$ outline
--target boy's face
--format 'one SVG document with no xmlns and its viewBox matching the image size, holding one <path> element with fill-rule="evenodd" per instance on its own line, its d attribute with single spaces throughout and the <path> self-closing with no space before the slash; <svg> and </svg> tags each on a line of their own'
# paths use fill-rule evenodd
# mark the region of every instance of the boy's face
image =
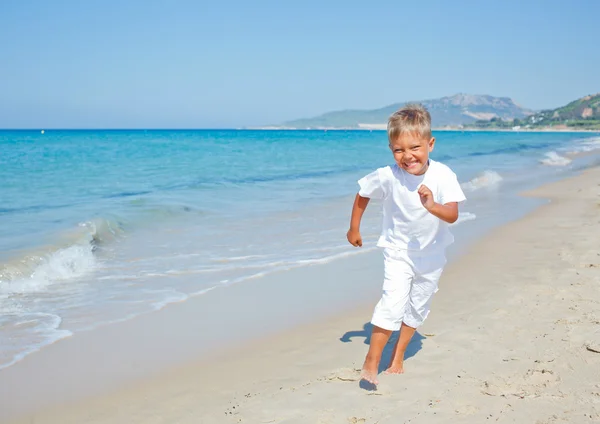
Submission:
<svg viewBox="0 0 600 424">
<path fill-rule="evenodd" d="M 425 173 L 428 167 L 429 153 L 433 150 L 435 142 L 435 138 L 428 139 L 423 138 L 416 134 L 402 134 L 389 144 L 395 160 L 398 165 L 407 172 L 413 175 L 421 175 Z"/>
</svg>

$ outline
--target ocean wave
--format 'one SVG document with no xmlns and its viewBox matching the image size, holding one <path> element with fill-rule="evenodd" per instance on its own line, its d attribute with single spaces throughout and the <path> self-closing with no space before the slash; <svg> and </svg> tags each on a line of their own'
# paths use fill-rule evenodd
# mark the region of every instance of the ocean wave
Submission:
<svg viewBox="0 0 600 424">
<path fill-rule="evenodd" d="M 600 137 L 594 137 L 588 138 L 583 140 L 576 145 L 570 148 L 567 154 L 574 154 L 590 152 L 596 150 L 600 149 Z"/>
<path fill-rule="evenodd" d="M 499 184 L 503 179 L 497 172 L 490 170 L 486 170 L 474 178 L 467 182 L 461 184 L 462 189 L 469 192 L 478 190 L 482 188 L 495 186 Z"/>
<path fill-rule="evenodd" d="M 0 369 L 12 365 L 31 353 L 73 334 L 70 330 L 61 328 L 62 318 L 57 312 L 53 303 L 49 310 L 45 304 L 45 300 L 60 298 L 65 295 L 71 295 L 79 289 L 75 285 L 67 284 L 70 280 L 79 278 L 94 270 L 98 264 L 95 252 L 100 246 L 119 236 L 118 226 L 107 220 L 96 220 L 83 223 L 58 235 L 52 245 L 40 247 L 24 252 L 5 263 L 0 263 Z M 5 346 L 3 340 L 14 341 Z"/>
<path fill-rule="evenodd" d="M 474 220 L 478 217 L 473 213 L 467 212 L 462 212 L 461 214 L 460 212 L 456 222 L 451 225 L 458 225 L 465 222 Z"/>
<path fill-rule="evenodd" d="M 540 163 L 550 166 L 565 166 L 571 163 L 573 161 L 566 157 L 560 155 L 554 151 L 546 153 L 544 158 L 540 160 Z"/>
<path fill-rule="evenodd" d="M 41 247 L 23 254 L 6 263 L 0 265 L 0 294 L 19 294 L 39 292 L 56 282 L 80 277 L 94 269 L 97 263 L 94 251 L 101 245 L 111 241 L 120 236 L 123 231 L 119 226 L 107 220 L 98 220 L 80 223 L 77 227 L 60 235 L 54 245 Z"/>
<path fill-rule="evenodd" d="M 533 144 L 527 143 L 517 143 L 508 147 L 504 147 L 488 151 L 487 150 L 481 151 L 477 151 L 468 153 L 463 157 L 478 157 L 491 156 L 503 154 L 510 154 L 516 151 L 522 152 L 525 151 L 532 151 L 544 149 L 550 147 L 552 143 L 537 143 Z"/>
</svg>

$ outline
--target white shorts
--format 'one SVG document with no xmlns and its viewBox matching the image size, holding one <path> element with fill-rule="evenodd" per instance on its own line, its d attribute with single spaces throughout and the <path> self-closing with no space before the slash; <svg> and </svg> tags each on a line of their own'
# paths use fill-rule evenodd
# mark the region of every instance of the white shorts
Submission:
<svg viewBox="0 0 600 424">
<path fill-rule="evenodd" d="M 432 297 L 438 290 L 438 282 L 446 262 L 444 252 L 426 253 L 384 248 L 384 273 L 383 294 L 374 311 L 371 323 L 376 326 L 387 330 L 396 331 L 400 329 L 402 322 L 411 327 L 416 328 L 422 324 L 429 313 Z"/>
</svg>

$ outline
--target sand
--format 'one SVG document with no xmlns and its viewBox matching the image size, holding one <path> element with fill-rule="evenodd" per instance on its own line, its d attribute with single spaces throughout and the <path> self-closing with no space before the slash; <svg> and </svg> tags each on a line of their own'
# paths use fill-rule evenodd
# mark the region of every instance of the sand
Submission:
<svg viewBox="0 0 600 424">
<path fill-rule="evenodd" d="M 569 179 L 548 185 L 529 194 L 552 200 L 522 219 L 496 229 L 475 243 L 445 270 L 430 316 L 409 346 L 404 375 L 381 375 L 377 390 L 358 381 L 358 372 L 367 349 L 370 314 L 378 295 L 371 291 L 353 308 L 322 322 L 299 325 L 291 330 L 227 349 L 207 360 L 187 361 L 181 367 L 127 383 L 87 398 L 61 403 L 15 420 L 8 417 L 12 400 L 29 396 L 6 386 L 8 380 L 0 375 L 5 423 L 266 423 L 409 423 L 456 422 L 579 423 L 600 422 L 600 167 Z M 356 270 L 346 270 L 350 278 L 380 277 L 381 261 L 354 260 Z M 52 362 L 50 349 L 35 359 L 50 369 Z M 24 368 L 16 369 L 21 378 L 31 378 Z M 45 370 L 33 374 L 42 383 Z M 312 267 L 312 278 L 318 278 L 318 267 Z M 13 385 L 19 375 L 12 375 Z"/>
</svg>

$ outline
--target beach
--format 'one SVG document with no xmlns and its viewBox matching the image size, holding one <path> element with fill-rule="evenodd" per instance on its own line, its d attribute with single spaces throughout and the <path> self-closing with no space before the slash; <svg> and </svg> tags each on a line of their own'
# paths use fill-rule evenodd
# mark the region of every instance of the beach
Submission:
<svg viewBox="0 0 600 424">
<path fill-rule="evenodd" d="M 0 128 L 0 424 L 406 424 L 499 422 L 525 424 L 600 423 L 600 93 L 591 69 L 598 69 L 596 18 L 600 3 L 541 4 L 367 3 L 179 3 L 10 2 L 0 9 L 0 33 L 4 34 Z M 378 327 L 414 327 L 403 333 Z M 417 34 L 419 43 L 405 43 Z"/>
<path fill-rule="evenodd" d="M 447 267 L 429 317 L 409 346 L 404 375 L 381 375 L 377 390 L 362 385 L 357 378 L 367 348 L 370 314 L 379 294 L 381 259 L 377 251 L 295 271 L 298 279 L 321 279 L 321 292 L 313 293 L 298 285 L 275 310 L 264 314 L 264 322 L 280 321 L 280 326 L 258 339 L 250 337 L 253 330 L 243 322 L 233 323 L 213 310 L 212 332 L 201 337 L 222 337 L 221 330 L 229 330 L 221 349 L 191 358 L 188 350 L 202 350 L 191 341 L 199 338 L 200 325 L 194 318 L 200 298 L 169 306 L 161 311 L 63 340 L 0 372 L 1 423 L 309 423 L 485 422 L 580 423 L 600 421 L 600 247 L 600 168 L 596 167 L 576 176 L 543 186 L 525 195 L 551 200 L 523 218 L 495 229 L 473 244 Z M 291 304 L 302 304 L 311 309 L 311 296 L 343 297 L 331 280 L 346 279 L 352 307 L 328 317 L 326 311 L 315 311 L 322 320 L 295 324 Z M 165 354 L 180 356 L 178 366 L 156 366 Z M 249 297 L 239 305 L 257 314 L 260 300 Z M 358 293 L 363 279 L 375 280 L 368 290 Z M 286 273 L 272 275 L 270 279 L 286 278 Z M 254 284 L 269 284 L 268 278 Z M 186 345 L 187 354 L 177 347 Z"/>
</svg>

